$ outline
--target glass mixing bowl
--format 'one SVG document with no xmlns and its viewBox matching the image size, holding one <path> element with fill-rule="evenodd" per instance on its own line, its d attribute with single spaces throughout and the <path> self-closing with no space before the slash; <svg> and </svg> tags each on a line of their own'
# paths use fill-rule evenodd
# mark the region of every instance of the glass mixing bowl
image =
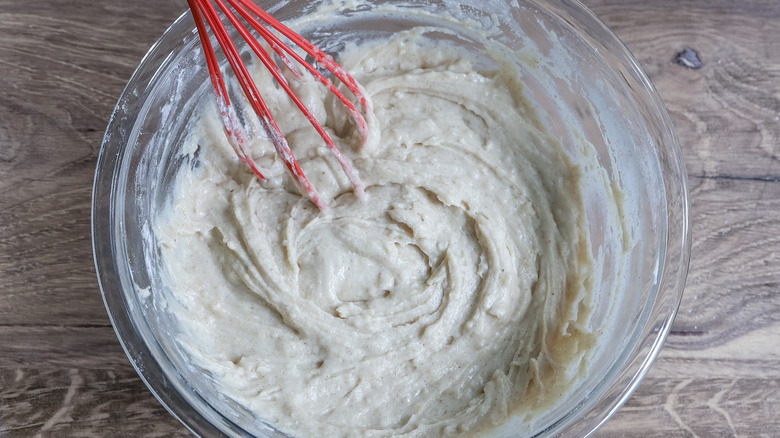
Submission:
<svg viewBox="0 0 780 438">
<path fill-rule="evenodd" d="M 621 189 L 625 198 L 622 214 L 631 219 L 634 245 L 623 263 L 610 244 L 611 232 L 600 219 L 603 211 L 596 198 L 587 208 L 591 237 L 602 268 L 598 274 L 599 287 L 619 289 L 619 299 L 611 311 L 595 317 L 595 324 L 610 324 L 587 378 L 563 401 L 530 424 L 507 423 L 495 436 L 587 436 L 612 416 L 633 392 L 658 354 L 670 328 L 680 302 L 689 258 L 689 206 L 684 165 L 670 119 L 656 91 L 628 49 L 587 8 L 576 2 L 559 0 L 499 1 L 374 1 L 374 5 L 391 3 L 408 12 L 424 10 L 426 14 L 389 13 L 377 18 L 365 7 L 344 11 L 338 22 L 322 23 L 300 33 L 335 54 L 345 41 L 378 38 L 427 22 L 447 11 L 451 16 L 472 19 L 476 25 L 500 30 L 490 37 L 516 51 L 518 59 L 529 66 L 523 79 L 526 92 L 535 101 L 552 134 L 566 144 L 575 144 L 574 137 L 590 141 L 610 183 Z M 165 407 L 197 435 L 258 436 L 285 436 L 225 396 L 175 343 L 177 322 L 165 312 L 165 286 L 159 277 L 161 263 L 150 224 L 178 170 L 186 162 L 177 152 L 193 105 L 203 93 L 212 93 L 193 20 L 188 12 L 178 19 L 149 51 L 127 85 L 110 120 L 99 155 L 94 184 L 92 219 L 93 247 L 97 273 L 105 304 L 119 339 L 138 374 Z M 260 1 L 260 5 L 283 21 L 305 16 L 316 6 L 311 1 Z M 461 42 L 479 49 L 479 44 L 467 30 L 455 28 Z"/>
</svg>

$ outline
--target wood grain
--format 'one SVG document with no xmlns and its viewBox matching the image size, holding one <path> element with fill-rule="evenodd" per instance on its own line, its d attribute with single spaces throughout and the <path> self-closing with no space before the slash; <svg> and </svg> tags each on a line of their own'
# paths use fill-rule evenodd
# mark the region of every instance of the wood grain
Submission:
<svg viewBox="0 0 780 438">
<path fill-rule="evenodd" d="M 686 291 L 671 334 L 660 357 L 635 394 L 597 436 L 697 437 L 776 437 L 780 431 L 780 303 L 780 170 L 778 148 L 780 129 L 780 3 L 773 1 L 730 2 L 726 1 L 657 1 L 590 1 L 586 2 L 618 35 L 637 56 L 667 105 L 682 145 L 689 174 L 692 206 L 692 255 Z M 701 69 L 687 69 L 671 62 L 676 53 L 688 47 L 697 50 L 704 64 Z"/>
<path fill-rule="evenodd" d="M 82 1 L 0 1 L 0 217 L 0 437 L 55 436 L 188 436 L 188 431 L 159 404 L 135 373 L 113 332 L 98 290 L 91 251 L 90 232 L 91 183 L 103 131 L 120 93 L 142 56 L 172 21 L 187 8 L 184 0 L 160 2 Z"/>
<path fill-rule="evenodd" d="M 48 369 L 0 368 L 0 418 L 4 418 L 2 432 L 9 436 L 125 436 L 132 435 L 150 437 L 192 436 L 175 421 L 167 421 L 169 416 L 166 411 L 160 409 L 156 399 L 148 396 L 148 392 L 132 369 L 92 369 L 81 367 Z"/>
<path fill-rule="evenodd" d="M 187 430 L 162 408 L 136 375 L 114 335 L 101 300 L 92 263 L 89 216 L 92 176 L 102 135 L 117 98 L 145 51 L 186 7 L 186 1 L 0 0 L 0 437 L 53 436 L 188 436 Z M 693 247 L 687 289 L 670 337 L 656 364 L 628 403 L 596 435 L 603 437 L 774 437 L 780 430 L 780 263 L 780 4 L 775 0 L 728 1 L 724 0 L 586 0 L 586 4 L 618 34 L 639 59 L 667 104 L 684 150 L 691 188 Z M 672 63 L 673 56 L 686 47 L 698 51 L 704 66 L 694 70 Z"/>
</svg>

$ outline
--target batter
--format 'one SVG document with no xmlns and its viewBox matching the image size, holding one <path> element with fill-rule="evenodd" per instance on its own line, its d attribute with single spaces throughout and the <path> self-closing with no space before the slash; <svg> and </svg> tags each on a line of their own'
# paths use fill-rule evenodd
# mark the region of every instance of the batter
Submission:
<svg viewBox="0 0 780 438">
<path fill-rule="evenodd" d="M 314 130 L 278 89 L 258 78 L 261 88 L 306 174 L 331 206 L 323 213 L 298 192 L 268 143 L 258 134 L 253 153 L 269 179 L 262 183 L 236 158 L 226 139 L 214 105 L 206 101 L 184 148 L 192 161 L 181 169 L 169 206 L 156 218 L 155 233 L 162 250 L 173 295 L 168 304 L 183 328 L 178 341 L 198 365 L 209 371 L 223 392 L 283 431 L 301 437 L 376 436 L 450 436 L 483 434 L 517 416 L 532 418 L 564 397 L 572 384 L 586 375 L 588 358 L 598 336 L 587 331 L 593 264 L 580 188 L 580 169 L 538 122 L 512 69 L 480 73 L 466 53 L 446 44 L 431 43 L 422 28 L 396 35 L 389 41 L 350 49 L 339 61 L 362 83 L 373 102 L 372 141 L 361 147 L 348 113 L 314 81 L 295 86 L 353 163 L 366 187 L 366 197 L 356 198 L 345 176 Z"/>
</svg>

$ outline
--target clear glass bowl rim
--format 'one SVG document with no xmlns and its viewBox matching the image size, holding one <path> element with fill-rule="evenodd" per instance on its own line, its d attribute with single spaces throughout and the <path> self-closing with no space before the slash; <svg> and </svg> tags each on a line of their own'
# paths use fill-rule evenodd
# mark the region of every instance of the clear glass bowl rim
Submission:
<svg viewBox="0 0 780 438">
<path fill-rule="evenodd" d="M 593 47 L 614 57 L 628 74 L 624 77 L 637 100 L 649 108 L 649 114 L 658 128 L 659 143 L 662 147 L 658 150 L 666 193 L 668 215 L 666 246 L 657 280 L 657 295 L 642 333 L 638 351 L 599 399 L 584 410 L 576 408 L 538 435 L 584 437 L 593 433 L 618 411 L 638 386 L 657 357 L 669 333 L 681 301 L 690 255 L 690 201 L 688 196 L 687 177 L 681 149 L 668 113 L 658 93 L 634 56 L 618 37 L 585 6 L 578 1 L 554 0 L 533 0 L 538 4 L 563 20 Z M 191 390 L 169 379 L 164 369 L 142 337 L 123 293 L 121 279 L 126 273 L 126 267 L 122 266 L 123 244 L 121 237 L 121 217 L 116 210 L 117 192 L 121 175 L 122 156 L 145 95 L 159 72 L 170 60 L 171 54 L 183 35 L 194 31 L 194 23 L 187 10 L 168 28 L 142 59 L 121 95 L 108 124 L 97 160 L 92 196 L 92 239 L 94 260 L 100 289 L 109 317 L 120 342 L 137 373 L 154 395 L 167 410 L 193 433 L 200 436 L 225 436 L 227 431 L 236 436 L 252 436 L 216 411 L 205 415 L 200 411 L 211 407 Z M 204 404 L 196 409 L 192 402 Z"/>
</svg>

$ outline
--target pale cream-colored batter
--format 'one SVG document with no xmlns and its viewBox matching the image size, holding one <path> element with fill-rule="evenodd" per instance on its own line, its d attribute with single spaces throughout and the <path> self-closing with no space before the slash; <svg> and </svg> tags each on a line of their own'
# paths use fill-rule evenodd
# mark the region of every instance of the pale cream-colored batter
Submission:
<svg viewBox="0 0 780 438">
<path fill-rule="evenodd" d="M 180 172 L 169 208 L 160 213 L 153 227 L 166 263 L 173 295 L 168 304 L 183 328 L 178 340 L 200 366 L 210 371 L 224 392 L 285 432 L 304 437 L 371 436 L 440 436 L 469 435 L 491 430 L 514 415 L 532 417 L 557 402 L 584 373 L 597 336 L 585 328 L 589 315 L 593 264 L 580 189 L 580 170 L 539 124 L 511 70 L 480 73 L 467 55 L 452 47 L 427 43 L 422 30 L 401 34 L 381 44 L 354 48 L 340 61 L 367 89 L 377 118 L 370 123 L 376 138 L 362 149 L 349 118 L 320 85 L 312 82 L 298 86 L 305 103 L 325 122 L 344 153 L 352 160 L 366 187 L 366 198 L 356 199 L 347 180 L 315 132 L 284 96 L 260 85 L 305 172 L 331 207 L 324 213 L 299 194 L 268 143 L 258 139 L 254 144 L 256 160 L 264 167 L 269 181 L 261 182 L 233 155 L 213 105 L 205 105 L 185 148 L 193 161 Z"/>
</svg>

